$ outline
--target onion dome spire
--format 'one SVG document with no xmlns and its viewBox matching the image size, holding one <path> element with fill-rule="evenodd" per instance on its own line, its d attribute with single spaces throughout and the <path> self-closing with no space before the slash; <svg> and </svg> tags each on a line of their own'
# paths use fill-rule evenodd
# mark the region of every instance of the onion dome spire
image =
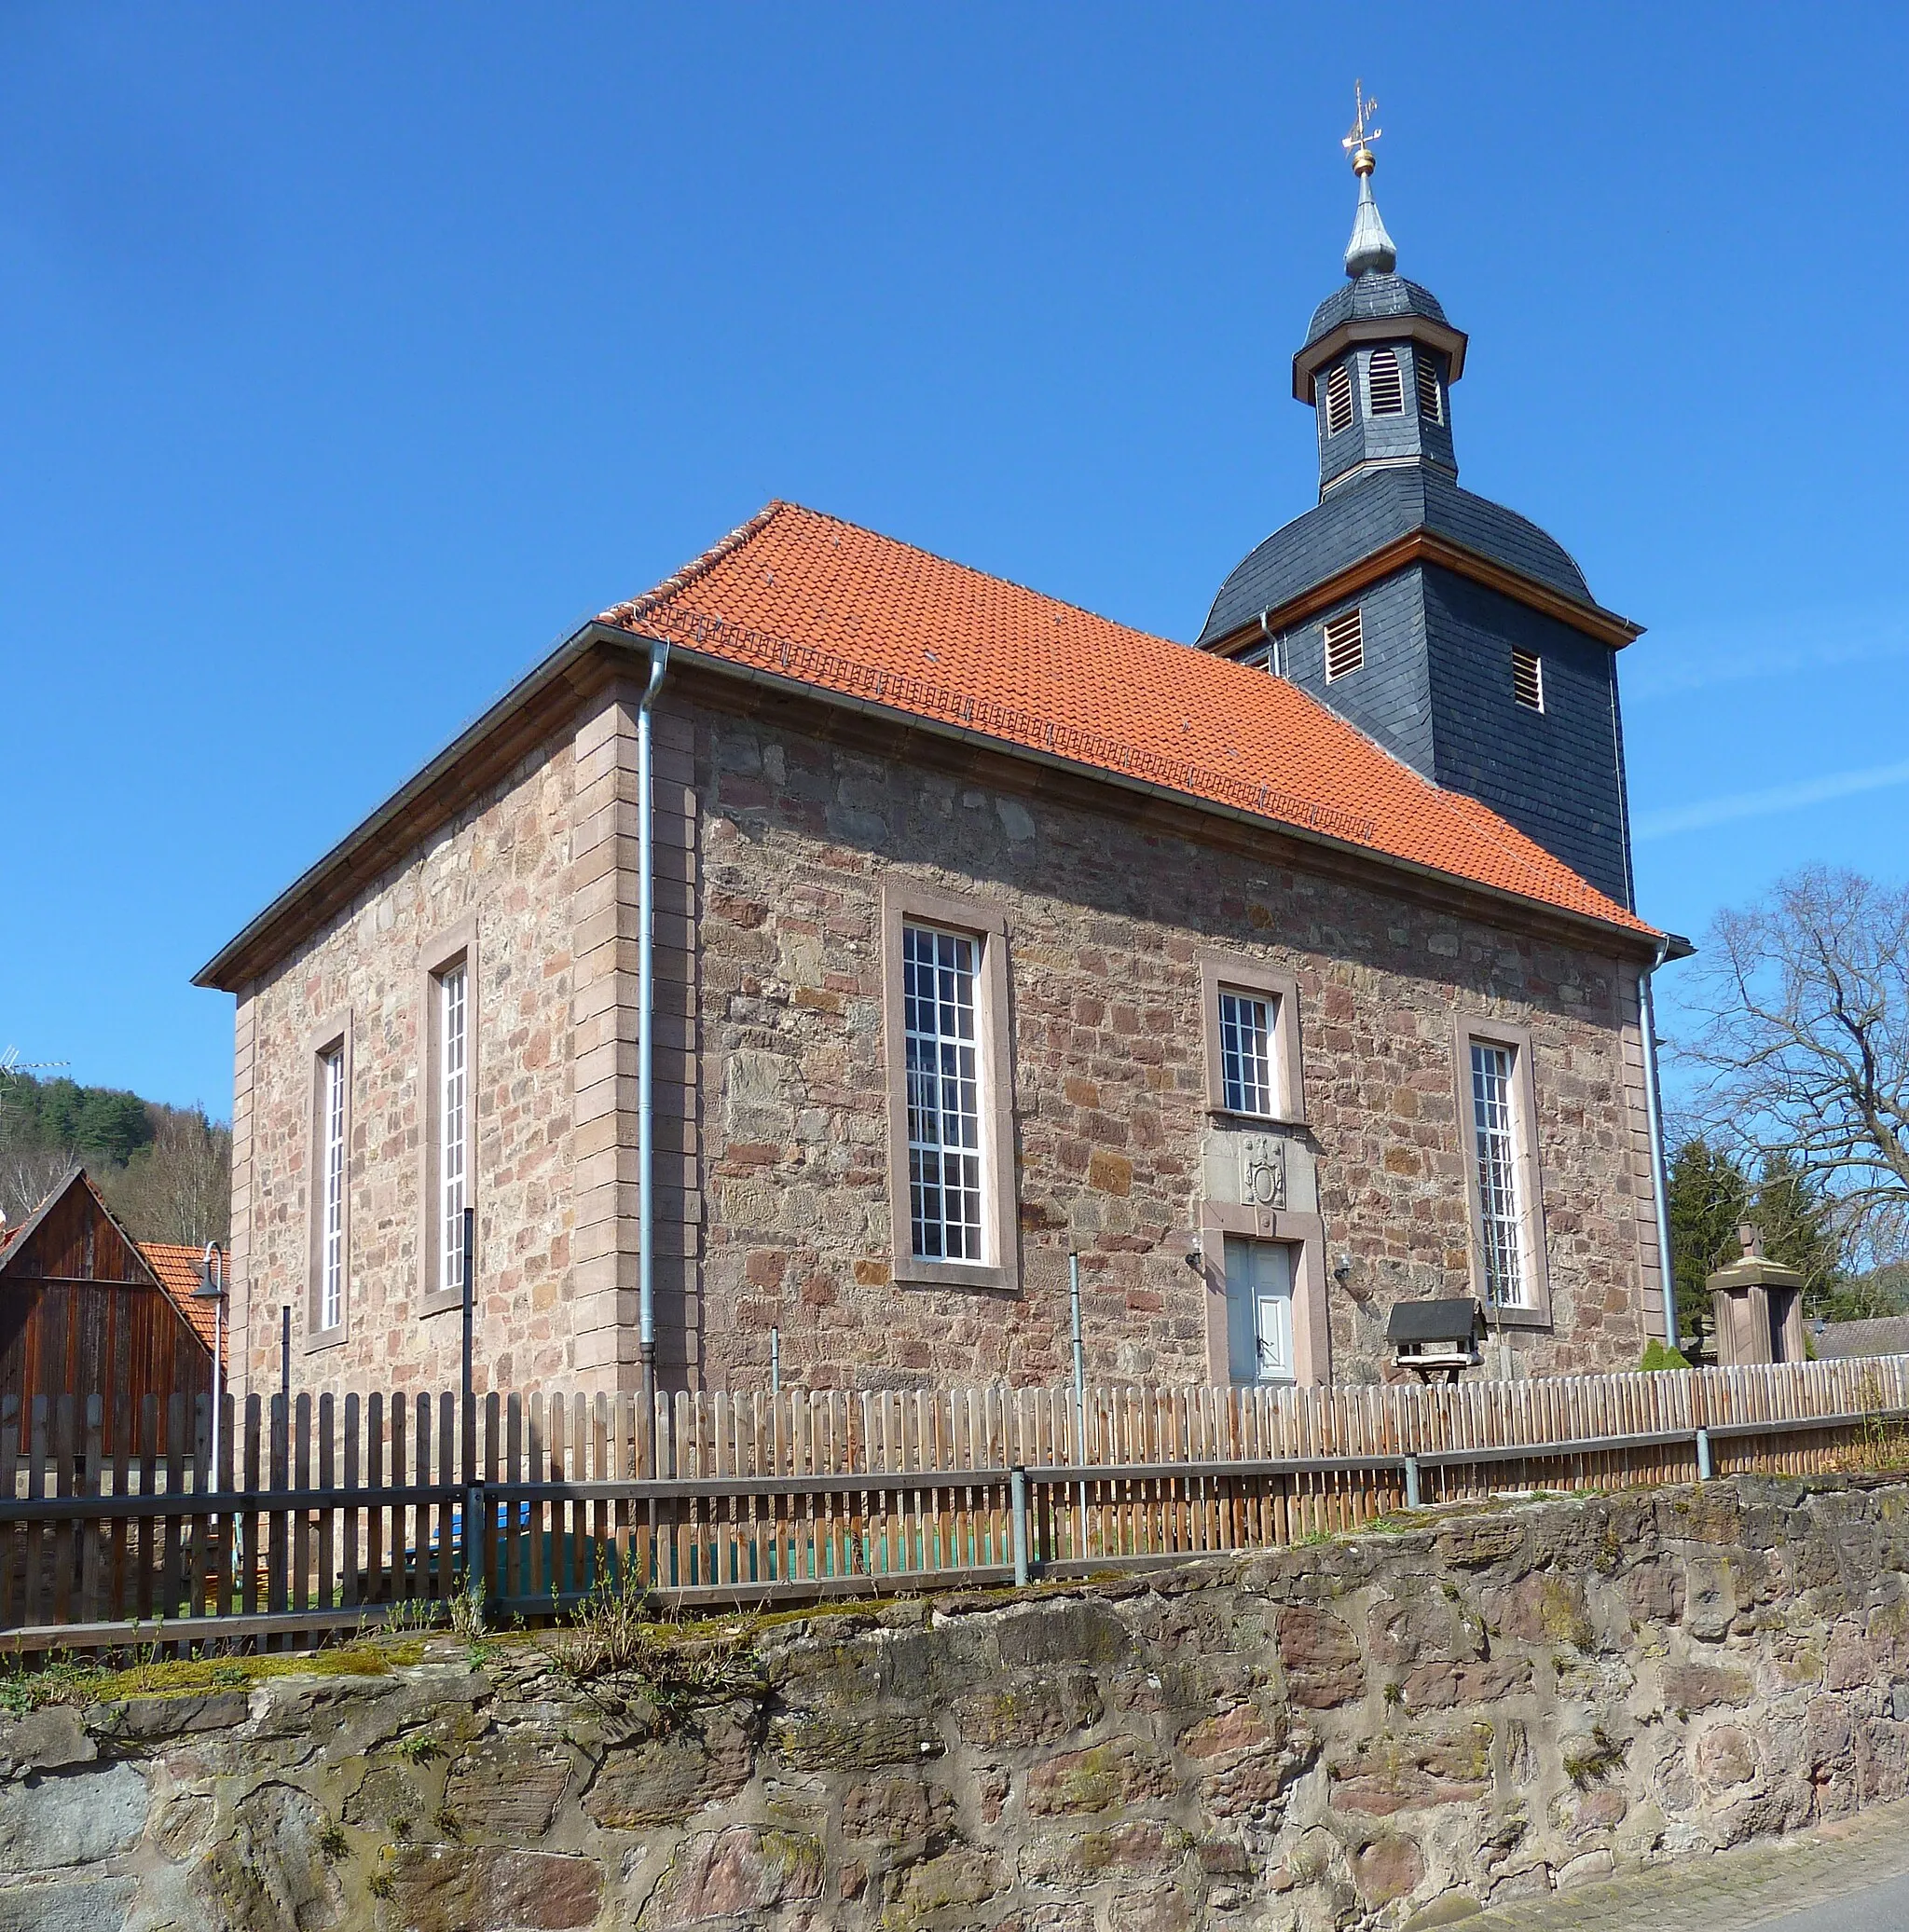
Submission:
<svg viewBox="0 0 1909 1932">
<path fill-rule="evenodd" d="M 1362 83 L 1355 82 L 1355 122 L 1341 146 L 1352 155 L 1352 165 L 1359 182 L 1359 196 L 1352 237 L 1344 256 L 1346 274 L 1354 279 L 1369 272 L 1391 274 L 1396 266 L 1396 251 L 1377 207 L 1370 183 L 1376 161 L 1369 144 L 1380 137 L 1382 130 L 1367 124 L 1376 118 L 1377 103 L 1364 97 Z"/>
</svg>

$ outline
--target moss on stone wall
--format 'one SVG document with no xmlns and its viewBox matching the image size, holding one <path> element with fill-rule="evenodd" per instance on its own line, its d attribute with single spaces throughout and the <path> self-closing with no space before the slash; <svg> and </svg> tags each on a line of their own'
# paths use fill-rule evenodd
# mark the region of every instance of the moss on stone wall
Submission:
<svg viewBox="0 0 1909 1932">
<path fill-rule="evenodd" d="M 1380 1534 L 1083 1585 L 851 1606 L 660 1631 L 647 1668 L 576 1681 L 537 1637 L 472 1647 L 444 1635 L 345 1645 L 310 1658 L 213 1659 L 43 1673 L 0 1720 L 0 1923 L 237 1928 L 457 1928 L 900 1932 L 1223 1926 L 1245 1910 L 1298 1932 L 1397 1927 L 1411 1914 L 1541 1893 L 1612 1870 L 1807 1823 L 1909 1790 L 1909 1487 L 1863 1477 L 1817 1481 L 1737 1479 L 1705 1487 L 1429 1515 Z M 746 1651 L 747 1676 L 709 1677 L 666 1652 Z M 654 1694 L 659 1671 L 693 1687 L 674 1709 Z"/>
</svg>

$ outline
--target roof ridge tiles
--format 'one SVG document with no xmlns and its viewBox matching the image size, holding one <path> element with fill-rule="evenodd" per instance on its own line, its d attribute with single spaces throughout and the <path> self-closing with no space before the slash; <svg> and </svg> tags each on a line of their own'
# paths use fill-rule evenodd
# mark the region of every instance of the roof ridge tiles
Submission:
<svg viewBox="0 0 1909 1932">
<path fill-rule="evenodd" d="M 610 608 L 601 614 L 601 621 L 629 627 L 653 607 L 673 596 L 705 576 L 733 552 L 744 546 L 780 514 L 795 506 L 780 499 L 772 499 L 767 504 L 649 591 Z"/>
</svg>

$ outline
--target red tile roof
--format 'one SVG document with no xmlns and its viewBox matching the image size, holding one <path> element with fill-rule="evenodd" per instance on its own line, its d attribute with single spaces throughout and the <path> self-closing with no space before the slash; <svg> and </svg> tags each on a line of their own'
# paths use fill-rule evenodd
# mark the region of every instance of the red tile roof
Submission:
<svg viewBox="0 0 1909 1932">
<path fill-rule="evenodd" d="M 196 1298 L 195 1292 L 200 1284 L 203 1250 L 192 1246 L 173 1243 L 140 1241 L 139 1248 L 163 1290 L 211 1352 L 214 1345 L 214 1312 L 212 1301 Z"/>
<path fill-rule="evenodd" d="M 1649 937 L 1653 930 L 1476 801 L 1434 786 L 1289 682 L 1137 630 L 798 505 L 776 501 L 648 595 L 604 612 L 603 622 L 664 637 L 700 654 L 941 722 L 1092 770 L 1108 772 L 1353 843 L 1388 856 Z"/>
</svg>

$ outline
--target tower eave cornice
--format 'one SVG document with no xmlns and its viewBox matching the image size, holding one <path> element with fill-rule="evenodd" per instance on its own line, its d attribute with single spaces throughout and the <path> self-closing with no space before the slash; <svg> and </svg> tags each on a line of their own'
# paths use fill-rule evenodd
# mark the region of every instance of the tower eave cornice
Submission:
<svg viewBox="0 0 1909 1932">
<path fill-rule="evenodd" d="M 1202 647 L 1225 656 L 1263 639 L 1266 634 L 1287 631 L 1414 563 L 1443 568 L 1564 623 L 1616 651 L 1642 636 L 1645 627 L 1600 606 L 1584 604 L 1431 529 L 1420 528 L 1408 532 L 1255 618 L 1251 623 Z"/>
<path fill-rule="evenodd" d="M 1314 380 L 1318 372 L 1353 345 L 1365 342 L 1411 340 L 1421 342 L 1445 355 L 1448 361 L 1446 378 L 1448 385 L 1461 379 L 1469 338 L 1465 333 L 1427 317 L 1409 314 L 1378 317 L 1354 317 L 1341 322 L 1293 355 L 1293 392 L 1295 399 L 1311 406 L 1315 405 Z"/>
</svg>

